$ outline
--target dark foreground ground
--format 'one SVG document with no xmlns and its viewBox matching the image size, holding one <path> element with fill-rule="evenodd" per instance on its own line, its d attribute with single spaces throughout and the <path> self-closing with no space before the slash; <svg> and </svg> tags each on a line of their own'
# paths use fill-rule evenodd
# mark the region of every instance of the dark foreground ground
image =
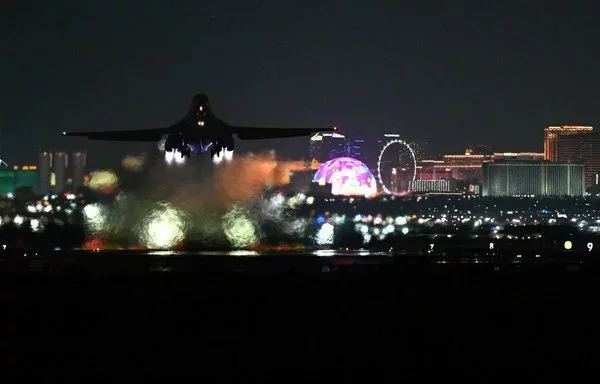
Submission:
<svg viewBox="0 0 600 384">
<path fill-rule="evenodd" d="M 482 383 L 505 376 L 509 380 L 555 381 L 559 375 L 570 378 L 596 366 L 600 299 L 600 264 L 589 261 L 510 263 L 440 263 L 388 258 L 355 258 L 280 257 L 218 257 L 182 256 L 174 263 L 145 255 L 78 255 L 57 260 L 40 257 L 27 259 L 5 257 L 0 264 L 0 375 L 47 376 L 58 374 L 121 378 L 128 374 L 135 378 L 192 375 L 216 377 L 219 383 L 234 378 L 252 381 L 268 376 L 286 382 L 298 379 L 324 380 L 324 371 L 338 381 L 352 379 L 363 381 L 384 375 L 411 376 L 421 381 L 433 376 L 449 378 L 466 375 Z M 369 375 L 359 380 L 356 373 Z"/>
</svg>

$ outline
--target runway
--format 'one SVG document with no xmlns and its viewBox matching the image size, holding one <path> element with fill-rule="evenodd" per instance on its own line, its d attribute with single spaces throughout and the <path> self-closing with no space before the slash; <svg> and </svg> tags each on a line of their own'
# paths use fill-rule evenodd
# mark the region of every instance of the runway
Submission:
<svg viewBox="0 0 600 384">
<path fill-rule="evenodd" d="M 351 250 L 318 249 L 318 250 L 284 251 L 224 250 L 188 251 L 143 250 L 125 251 L 96 251 L 80 250 L 58 251 L 24 250 L 11 250 L 3 252 L 0 256 L 0 273 L 17 273 L 40 272 L 52 274 L 70 273 L 101 274 L 121 274 L 161 272 L 181 272 L 202 274 L 208 272 L 283 273 L 290 270 L 309 274 L 320 273 L 364 271 L 397 271 L 402 269 L 429 268 L 434 270 L 463 268 L 468 269 L 477 268 L 482 269 L 503 270 L 563 268 L 574 271 L 582 268 L 595 269 L 600 266 L 600 259 L 595 254 L 567 252 L 542 253 L 513 251 L 497 252 L 476 251 L 470 250 L 462 252 L 423 252 L 417 253 L 401 250 L 376 251 L 363 249 Z"/>
<path fill-rule="evenodd" d="M 33 372 L 45 375 L 54 372 L 75 371 L 84 375 L 101 374 L 109 367 L 114 371 L 125 371 L 140 377 L 147 375 L 169 377 L 201 374 L 213 366 L 220 377 L 246 376 L 257 370 L 287 369 L 288 373 L 298 369 L 298 355 L 311 358 L 305 369 L 318 369 L 324 364 L 388 367 L 393 370 L 410 369 L 425 356 L 447 362 L 441 371 L 464 366 L 468 357 L 468 371 L 492 363 L 494 373 L 506 358 L 521 369 L 540 365 L 565 367 L 589 355 L 583 352 L 575 357 L 571 351 L 587 351 L 595 345 L 589 338 L 600 320 L 594 305 L 598 298 L 598 263 L 582 260 L 551 261 L 540 257 L 517 262 L 480 260 L 448 261 L 434 255 L 404 255 L 387 252 L 366 255 L 361 251 L 320 251 L 318 256 L 312 252 L 234 253 L 217 251 L 191 252 L 134 251 L 130 252 L 23 252 L 4 253 L 0 259 L 0 300 L 4 313 L 0 321 L 3 363 L 18 372 Z M 226 363 L 236 369 L 217 370 Z"/>
</svg>

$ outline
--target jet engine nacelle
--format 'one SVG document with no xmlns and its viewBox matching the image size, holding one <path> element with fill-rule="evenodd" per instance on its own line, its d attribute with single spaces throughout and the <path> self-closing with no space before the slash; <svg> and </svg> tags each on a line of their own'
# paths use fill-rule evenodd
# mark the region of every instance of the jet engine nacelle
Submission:
<svg viewBox="0 0 600 384">
<path fill-rule="evenodd" d="M 171 134 L 167 136 L 165 143 L 165 151 L 170 152 L 174 150 L 178 150 L 181 151 L 184 147 L 184 143 L 183 136 L 179 134 Z"/>
<path fill-rule="evenodd" d="M 232 135 L 227 136 L 220 136 L 215 140 L 214 140 L 212 145 L 210 149 L 211 157 L 214 157 L 215 155 L 219 155 L 225 150 L 230 152 L 234 150 L 235 143 Z"/>
<path fill-rule="evenodd" d="M 234 141 L 233 136 L 230 135 L 229 137 L 225 137 L 222 142 L 222 147 L 229 151 L 233 151 L 235 146 L 235 142 Z"/>
</svg>

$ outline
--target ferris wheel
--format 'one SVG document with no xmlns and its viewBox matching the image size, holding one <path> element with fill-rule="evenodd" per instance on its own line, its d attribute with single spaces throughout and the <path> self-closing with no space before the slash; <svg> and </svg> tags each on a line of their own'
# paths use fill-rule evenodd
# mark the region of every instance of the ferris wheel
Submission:
<svg viewBox="0 0 600 384">
<path fill-rule="evenodd" d="M 414 152 L 408 143 L 399 139 L 392 139 L 383 146 L 378 158 L 377 167 L 378 178 L 384 192 L 389 194 L 394 193 L 405 192 L 409 190 L 410 182 L 414 181 L 416 177 L 416 160 Z"/>
</svg>

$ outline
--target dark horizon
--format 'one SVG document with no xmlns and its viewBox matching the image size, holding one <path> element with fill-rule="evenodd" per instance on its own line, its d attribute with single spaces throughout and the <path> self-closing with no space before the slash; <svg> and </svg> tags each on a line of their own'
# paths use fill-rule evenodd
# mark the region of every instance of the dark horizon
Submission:
<svg viewBox="0 0 600 384">
<path fill-rule="evenodd" d="M 12 164 L 36 162 L 39 148 L 88 149 L 91 164 L 117 163 L 126 153 L 138 153 L 149 146 L 95 142 L 60 137 L 61 130 L 145 129 L 171 124 L 184 113 L 193 93 L 208 93 L 216 114 L 226 121 L 239 125 L 292 126 L 338 125 L 341 133 L 354 137 L 395 131 L 407 139 L 426 139 L 432 153 L 462 153 L 467 146 L 483 143 L 498 151 L 543 151 L 543 129 L 549 125 L 595 125 L 599 119 L 598 102 L 600 55 L 596 38 L 600 33 L 595 17 L 600 9 L 596 2 L 580 1 L 574 4 L 558 1 L 505 2 L 485 5 L 475 2 L 412 4 L 408 6 L 342 2 L 285 4 L 268 0 L 256 4 L 234 1 L 222 5 L 205 2 L 167 7 L 161 2 L 92 5 L 73 1 L 10 3 L 0 17 L 4 49 L 0 69 L 6 77 L 1 91 L 5 100 L 0 118 L 0 158 Z M 285 159 L 307 156 L 307 139 L 287 139 L 252 143 L 238 142 L 239 151 L 277 150 Z"/>
</svg>

